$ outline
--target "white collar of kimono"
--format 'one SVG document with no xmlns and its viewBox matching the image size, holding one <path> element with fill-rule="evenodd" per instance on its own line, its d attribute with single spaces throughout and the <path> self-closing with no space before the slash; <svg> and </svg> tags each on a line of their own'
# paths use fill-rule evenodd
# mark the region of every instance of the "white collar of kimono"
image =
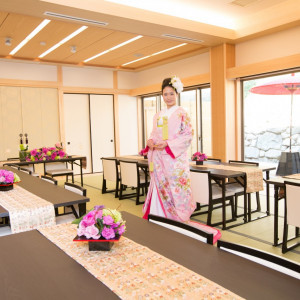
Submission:
<svg viewBox="0 0 300 300">
<path fill-rule="evenodd" d="M 169 120 L 169 118 L 174 111 L 178 108 L 178 105 L 175 105 L 170 108 L 169 109 L 165 108 L 165 109 L 161 111 L 160 116 L 161 117 L 167 116 L 168 118 Z"/>
</svg>

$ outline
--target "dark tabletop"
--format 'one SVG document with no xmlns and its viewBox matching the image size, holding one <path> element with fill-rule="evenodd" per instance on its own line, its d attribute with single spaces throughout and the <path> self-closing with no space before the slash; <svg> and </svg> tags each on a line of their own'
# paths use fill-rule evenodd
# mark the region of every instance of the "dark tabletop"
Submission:
<svg viewBox="0 0 300 300">
<path fill-rule="evenodd" d="M 213 246 L 172 231 L 126 212 L 122 212 L 127 227 L 125 236 L 176 262 L 230 290 L 238 295 L 247 299 L 298 299 L 300 286 L 298 280 L 230 253 L 220 250 Z M 0 299 L 76 299 L 113 299 L 117 298 L 110 290 L 75 261 L 37 231 L 27 232 L 4 237 L 0 237 L 0 258 L 1 262 L 0 275 Z"/>
<path fill-rule="evenodd" d="M 247 299 L 299 299 L 300 287 L 300 281 L 294 278 L 243 258 L 194 239 L 172 231 L 159 225 L 152 223 L 132 215 L 126 212 L 122 212 L 123 217 L 126 221 L 127 228 L 125 236 L 143 245 L 148 247 L 152 250 L 159 253 L 216 283 Z"/>
<path fill-rule="evenodd" d="M 32 176 L 24 172 L 16 170 L 16 169 L 8 167 L 3 167 L 6 169 L 18 174 L 22 182 L 16 183 L 21 187 L 34 194 L 47 201 L 51 203 L 56 207 L 71 205 L 89 202 L 89 198 L 85 197 L 81 195 L 67 190 L 62 187 L 52 184 L 48 182 L 37 177 Z M 0 217 L 8 216 L 8 212 L 0 206 Z"/>
</svg>

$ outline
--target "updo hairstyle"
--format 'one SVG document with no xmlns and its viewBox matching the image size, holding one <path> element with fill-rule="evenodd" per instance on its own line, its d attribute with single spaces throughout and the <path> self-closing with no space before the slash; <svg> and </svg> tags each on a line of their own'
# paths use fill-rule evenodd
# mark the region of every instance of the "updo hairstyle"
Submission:
<svg viewBox="0 0 300 300">
<path fill-rule="evenodd" d="M 176 93 L 177 94 L 178 94 L 176 90 L 173 86 L 171 82 L 172 78 L 165 78 L 162 83 L 161 91 L 163 92 L 164 88 L 168 86 L 172 88 Z"/>
</svg>

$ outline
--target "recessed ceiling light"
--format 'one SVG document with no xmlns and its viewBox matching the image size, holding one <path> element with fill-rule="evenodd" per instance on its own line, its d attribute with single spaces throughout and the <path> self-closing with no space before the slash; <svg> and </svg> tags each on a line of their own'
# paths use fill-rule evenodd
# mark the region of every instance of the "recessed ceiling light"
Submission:
<svg viewBox="0 0 300 300">
<path fill-rule="evenodd" d="M 47 19 L 43 20 L 27 37 L 18 45 L 8 54 L 13 55 L 18 51 L 27 43 L 39 32 L 51 21 Z"/>
<path fill-rule="evenodd" d="M 11 38 L 10 37 L 6 37 L 5 40 L 5 45 L 7 46 L 11 46 Z"/>
<path fill-rule="evenodd" d="M 69 50 L 73 53 L 76 53 L 77 51 L 77 47 L 75 46 L 71 46 L 71 50 Z"/>
</svg>

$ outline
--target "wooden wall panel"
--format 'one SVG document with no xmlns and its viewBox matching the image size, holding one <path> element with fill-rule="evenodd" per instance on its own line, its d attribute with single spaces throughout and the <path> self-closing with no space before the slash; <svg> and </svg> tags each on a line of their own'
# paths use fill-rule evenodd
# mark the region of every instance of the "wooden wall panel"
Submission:
<svg viewBox="0 0 300 300">
<path fill-rule="evenodd" d="M 22 118 L 22 109 L 20 88 L 10 87 L 6 87 L 2 86 L 0 90 L 1 92 L 1 111 L 2 135 L 1 144 L 3 145 L 0 160 L 6 159 L 9 157 L 18 157 L 19 145 L 19 134 L 23 133 Z"/>
<path fill-rule="evenodd" d="M 39 147 L 43 146 L 42 141 L 42 126 L 41 103 L 41 97 L 39 88 L 21 88 L 22 111 L 23 123 L 23 131 L 28 134 L 30 143 L 29 144 L 30 149 Z"/>
<path fill-rule="evenodd" d="M 60 142 L 60 132 L 59 134 L 60 128 L 59 116 L 58 97 L 58 93 L 57 89 L 40 89 L 41 103 L 41 117 L 42 121 L 41 134 L 42 141 L 41 142 L 41 146 L 45 146 L 49 147 L 54 146 L 55 143 Z"/>
</svg>

